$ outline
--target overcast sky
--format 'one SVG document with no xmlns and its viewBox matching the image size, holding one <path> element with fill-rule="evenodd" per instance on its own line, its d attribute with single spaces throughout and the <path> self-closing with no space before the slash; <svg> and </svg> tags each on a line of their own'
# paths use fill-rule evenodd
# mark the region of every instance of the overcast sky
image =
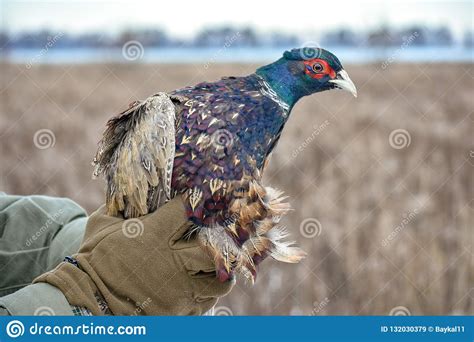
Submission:
<svg viewBox="0 0 474 342">
<path fill-rule="evenodd" d="M 282 0 L 265 1 L 251 0 L 221 1 L 217 0 L 161 1 L 134 0 L 130 1 L 104 0 L 100 1 L 84 0 L 43 1 L 37 0 L 18 1 L 10 0 L 0 0 L 3 30 L 12 31 L 37 30 L 44 28 L 60 31 L 77 33 L 94 31 L 114 33 L 127 28 L 162 28 L 171 34 L 185 38 L 193 35 L 195 31 L 205 26 L 212 26 L 224 24 L 249 25 L 262 31 L 277 30 L 295 33 L 304 38 L 312 37 L 326 30 L 343 26 L 359 29 L 373 28 L 385 23 L 395 26 L 402 26 L 415 23 L 441 25 L 449 26 L 458 36 L 473 27 L 473 1 L 426 1 L 420 0 L 406 1 L 351 1 L 319 0 L 305 1 Z"/>
</svg>

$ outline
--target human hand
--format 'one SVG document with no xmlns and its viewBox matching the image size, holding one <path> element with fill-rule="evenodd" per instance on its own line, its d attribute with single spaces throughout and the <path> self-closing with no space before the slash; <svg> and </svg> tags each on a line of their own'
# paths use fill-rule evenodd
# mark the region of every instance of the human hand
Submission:
<svg viewBox="0 0 474 342">
<path fill-rule="evenodd" d="M 61 289 L 71 305 L 87 307 L 93 314 L 104 314 L 104 303 L 113 315 L 200 315 L 211 309 L 220 297 L 229 292 L 236 281 L 232 280 L 222 283 L 217 280 L 215 273 L 215 265 L 201 245 L 194 239 L 187 240 L 182 237 L 190 229 L 190 223 L 186 218 L 181 198 L 175 198 L 153 213 L 134 219 L 125 220 L 120 217 L 113 217 L 106 215 L 104 206 L 100 208 L 89 217 L 84 240 L 78 253 L 72 259 L 77 261 L 78 267 L 70 263 L 64 262 L 55 269 L 39 277 L 35 281 L 45 281 Z M 97 304 L 104 300 L 102 307 Z"/>
</svg>

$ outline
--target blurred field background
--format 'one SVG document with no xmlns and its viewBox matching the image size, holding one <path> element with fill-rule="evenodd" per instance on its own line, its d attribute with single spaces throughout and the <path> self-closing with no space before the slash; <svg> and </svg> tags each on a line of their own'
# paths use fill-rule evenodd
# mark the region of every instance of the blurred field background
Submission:
<svg viewBox="0 0 474 342">
<path fill-rule="evenodd" d="M 473 203 L 473 168 L 474 163 L 473 124 L 474 67 L 472 63 L 392 64 L 382 67 L 380 63 L 360 65 L 348 65 L 342 61 L 360 91 L 357 99 L 341 91 L 324 92 L 304 99 L 296 105 L 265 175 L 266 183 L 282 189 L 289 195 L 294 211 L 284 220 L 293 237 L 308 253 L 307 259 L 299 265 L 286 265 L 268 260 L 263 263 L 255 287 L 239 282 L 233 292 L 218 304 L 218 310 L 229 310 L 234 314 L 318 315 L 337 314 L 401 314 L 424 315 L 470 314 L 474 312 Z M 158 91 L 165 91 L 226 75 L 245 75 L 255 71 L 256 64 L 108 64 L 52 65 L 36 64 L 29 68 L 24 65 L 2 62 L 0 66 L 0 191 L 15 194 L 40 194 L 69 197 L 92 212 L 104 199 L 103 181 L 91 179 L 91 162 L 106 121 L 136 99 L 142 99 Z M 39 136 L 45 129 L 53 132 L 41 143 Z"/>
</svg>

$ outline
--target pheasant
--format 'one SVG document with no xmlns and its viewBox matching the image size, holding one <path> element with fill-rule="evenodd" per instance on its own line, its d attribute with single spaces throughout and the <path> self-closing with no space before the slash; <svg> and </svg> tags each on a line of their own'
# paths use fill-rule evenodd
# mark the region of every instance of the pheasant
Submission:
<svg viewBox="0 0 474 342">
<path fill-rule="evenodd" d="M 278 261 L 298 263 L 306 254 L 293 243 L 285 240 L 289 233 L 279 225 L 280 219 L 291 209 L 281 191 L 262 185 L 262 174 L 270 155 L 278 142 L 284 127 L 296 102 L 304 96 L 330 89 L 343 89 L 357 96 L 356 88 L 336 56 L 326 50 L 318 48 L 301 48 L 285 52 L 276 62 L 259 68 L 253 74 L 243 77 L 226 77 L 214 82 L 205 82 L 166 93 L 160 92 L 141 102 L 135 101 L 124 112 L 109 120 L 94 159 L 94 177 L 102 175 L 106 178 L 106 205 L 109 216 L 122 214 L 125 219 L 138 217 L 152 212 L 175 196 L 181 196 L 191 225 L 188 236 L 195 236 L 215 260 L 217 278 L 223 282 L 233 278 L 238 272 L 254 282 L 258 264 L 269 255 Z"/>
</svg>

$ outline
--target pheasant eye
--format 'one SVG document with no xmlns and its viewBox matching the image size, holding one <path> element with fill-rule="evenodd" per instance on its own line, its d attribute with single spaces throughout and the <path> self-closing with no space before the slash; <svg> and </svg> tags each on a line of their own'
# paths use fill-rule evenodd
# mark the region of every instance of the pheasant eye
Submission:
<svg viewBox="0 0 474 342">
<path fill-rule="evenodd" d="M 314 72 L 318 73 L 322 72 L 324 68 L 323 68 L 322 64 L 318 63 L 314 63 L 312 67 Z"/>
</svg>

